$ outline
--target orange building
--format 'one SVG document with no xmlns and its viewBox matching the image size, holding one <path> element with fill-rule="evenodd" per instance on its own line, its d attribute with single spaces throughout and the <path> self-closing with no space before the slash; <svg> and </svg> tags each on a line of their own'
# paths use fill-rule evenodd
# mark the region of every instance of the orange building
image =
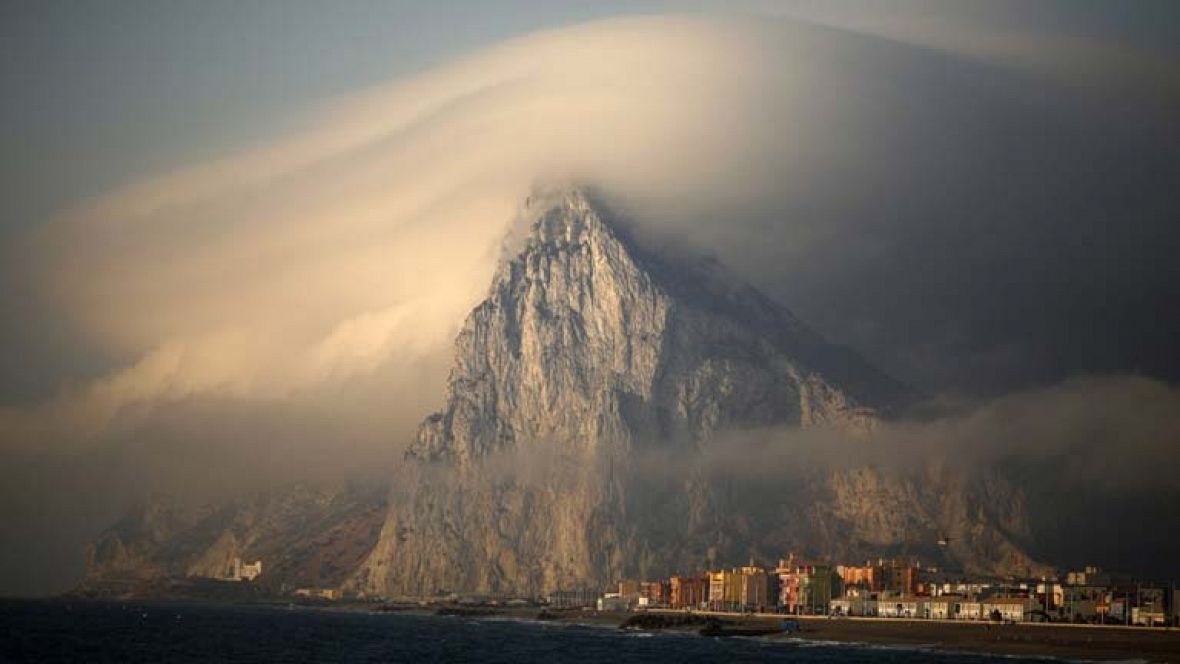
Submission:
<svg viewBox="0 0 1180 664">
<path fill-rule="evenodd" d="M 884 590 L 884 570 L 880 567 L 866 563 L 864 567 L 840 565 L 836 568 L 846 588 L 861 588 L 868 591 L 879 591 Z"/>
<path fill-rule="evenodd" d="M 893 560 L 879 559 L 876 563 L 868 562 L 862 567 L 848 566 L 839 566 L 837 570 L 845 587 L 850 589 L 855 587 L 874 592 L 888 591 L 900 595 L 915 595 L 918 590 L 919 568 L 914 564 L 901 560 Z"/>
<path fill-rule="evenodd" d="M 708 576 L 692 576 L 694 577 L 673 576 L 670 580 L 670 597 L 669 604 L 670 608 L 685 609 L 698 608 L 708 600 Z"/>
</svg>

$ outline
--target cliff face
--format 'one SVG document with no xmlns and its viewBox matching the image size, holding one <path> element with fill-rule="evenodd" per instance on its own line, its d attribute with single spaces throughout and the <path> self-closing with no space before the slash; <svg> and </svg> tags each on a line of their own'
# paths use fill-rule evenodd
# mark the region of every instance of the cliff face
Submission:
<svg viewBox="0 0 1180 664">
<path fill-rule="evenodd" d="M 457 339 L 445 406 L 423 422 L 393 483 L 389 512 L 376 547 L 349 583 L 358 590 L 382 594 L 422 594 L 444 589 L 531 593 L 562 587 L 604 586 L 615 579 L 745 561 L 751 554 L 770 560 L 791 547 L 858 557 L 892 551 L 946 555 L 932 548 L 941 531 L 952 536 L 954 558 L 969 568 L 990 571 L 1031 565 L 1015 542 L 1027 531 L 1018 495 L 995 480 L 990 484 L 943 469 L 900 474 L 867 468 L 809 471 L 752 493 L 739 474 L 720 481 L 698 460 L 721 431 L 765 427 L 828 427 L 864 437 L 883 414 L 912 398 L 913 392 L 871 366 L 850 350 L 829 344 L 785 309 L 708 263 L 642 249 L 622 224 L 582 191 L 562 190 L 530 198 L 531 229 L 518 252 L 503 260 L 486 299 L 471 312 Z M 991 509 L 989 489 L 1012 509 Z"/>
<path fill-rule="evenodd" d="M 908 389 L 879 372 L 848 350 L 829 344 L 784 309 L 705 262 L 674 266 L 665 258 L 643 251 L 581 192 L 573 189 L 530 200 L 536 220 L 521 252 L 501 264 L 488 297 L 472 311 L 457 339 L 445 410 L 426 418 L 409 455 L 422 460 L 448 460 L 461 465 L 501 449 L 538 445 L 586 448 L 607 447 L 625 449 L 648 441 L 692 446 L 723 427 L 826 423 L 867 427 L 876 405 L 894 405 L 907 397 Z"/>
</svg>

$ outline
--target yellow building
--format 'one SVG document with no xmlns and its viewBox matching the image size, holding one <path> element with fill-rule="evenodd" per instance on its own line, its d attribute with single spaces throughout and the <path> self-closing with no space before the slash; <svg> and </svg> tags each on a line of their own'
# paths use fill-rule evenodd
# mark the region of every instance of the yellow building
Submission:
<svg viewBox="0 0 1180 664">
<path fill-rule="evenodd" d="M 745 566 L 736 571 L 740 574 L 740 583 L 738 603 L 741 608 L 748 610 L 761 610 L 768 606 L 769 600 L 769 578 L 767 572 L 762 568 L 754 566 Z"/>
<path fill-rule="evenodd" d="M 735 570 L 709 571 L 709 607 L 715 610 L 726 610 L 735 608 L 740 600 L 741 589 L 740 591 L 741 581 L 740 574 Z"/>
</svg>

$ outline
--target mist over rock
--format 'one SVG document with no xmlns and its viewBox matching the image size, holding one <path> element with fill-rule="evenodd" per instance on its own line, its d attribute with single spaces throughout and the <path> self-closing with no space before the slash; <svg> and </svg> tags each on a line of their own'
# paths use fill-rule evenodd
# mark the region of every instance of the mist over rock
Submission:
<svg viewBox="0 0 1180 664">
<path fill-rule="evenodd" d="M 579 189 L 550 192 L 530 198 L 529 211 L 537 218 L 521 252 L 500 265 L 488 297 L 471 312 L 456 342 L 446 408 L 425 420 L 409 455 L 422 459 L 452 459 L 460 463 L 512 445 L 548 444 L 629 447 L 649 440 L 694 445 L 722 427 L 831 424 L 866 427 L 878 408 L 897 406 L 913 393 L 848 350 L 829 344 L 789 312 L 704 259 L 680 266 L 638 247 L 621 226 Z"/>
<path fill-rule="evenodd" d="M 432 593 L 441 590 L 535 593 L 565 587 L 602 587 L 619 578 L 696 570 L 711 564 L 735 564 L 753 556 L 769 562 L 793 548 L 819 554 L 858 557 L 895 553 L 953 556 L 955 564 L 977 571 L 1013 571 L 1034 565 L 1018 543 L 1028 532 L 1021 497 L 997 477 L 982 479 L 945 467 L 906 472 L 854 467 L 803 467 L 776 482 L 754 481 L 742 473 L 740 460 L 720 476 L 701 453 L 723 443 L 727 430 L 823 427 L 866 440 L 875 424 L 916 397 L 915 391 L 877 370 L 855 352 L 829 343 L 795 316 L 710 261 L 644 248 L 609 210 L 582 189 L 556 189 L 531 196 L 525 212 L 530 231 L 500 265 L 487 298 L 470 313 L 456 341 L 445 407 L 424 420 L 393 482 L 389 511 L 377 546 L 349 583 L 357 590 L 385 595 Z M 937 551 L 939 533 L 954 533 L 952 552 Z"/>
<path fill-rule="evenodd" d="M 917 556 L 928 563 L 977 573 L 1026 573 L 1043 568 L 1025 552 L 1031 537 L 1026 499 L 999 472 L 920 457 L 882 464 L 876 431 L 919 396 L 913 389 L 879 371 L 853 351 L 830 343 L 787 310 L 710 260 L 635 238 L 633 227 L 584 190 L 568 188 L 536 192 L 522 210 L 522 233 L 510 238 L 486 299 L 473 308 L 457 337 L 443 408 L 424 419 L 387 486 L 321 490 L 303 486 L 265 493 L 195 510 L 163 500 L 148 503 L 102 535 L 88 551 L 88 584 L 165 577 L 221 577 L 235 558 L 264 561 L 264 587 L 330 586 L 375 596 L 426 595 L 448 590 L 532 595 L 563 588 L 601 589 L 622 578 L 653 577 L 748 561 L 772 562 L 791 551 L 850 562 L 883 555 Z"/>
</svg>

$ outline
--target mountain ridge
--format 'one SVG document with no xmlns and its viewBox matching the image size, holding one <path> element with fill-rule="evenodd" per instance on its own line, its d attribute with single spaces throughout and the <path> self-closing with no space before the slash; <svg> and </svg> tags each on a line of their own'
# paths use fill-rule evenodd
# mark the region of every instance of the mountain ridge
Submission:
<svg viewBox="0 0 1180 664">
<path fill-rule="evenodd" d="M 637 453 L 650 450 L 693 458 L 718 433 L 732 428 L 827 427 L 865 438 L 882 417 L 916 394 L 849 350 L 829 344 L 789 311 L 705 261 L 672 261 L 637 244 L 594 197 L 575 187 L 529 198 L 530 232 L 498 268 L 487 298 L 473 309 L 458 335 L 444 408 L 426 418 L 406 453 L 407 465 L 395 477 L 391 509 L 378 546 L 353 580 L 356 589 L 380 594 L 427 593 L 437 588 L 534 593 L 572 584 L 602 587 L 619 578 L 703 567 L 724 558 L 743 560 L 754 551 L 768 559 L 811 542 L 818 550 L 859 557 L 900 545 L 914 531 L 933 541 L 939 531 L 963 533 L 962 556 L 979 569 L 1032 564 L 1013 539 L 1028 528 L 1017 496 L 1010 514 L 995 516 L 968 496 L 994 486 L 941 469 L 905 477 L 878 469 L 818 469 L 797 487 L 777 488 L 764 495 L 719 486 L 708 467 L 690 464 L 678 471 L 636 467 Z M 495 457 L 505 455 L 526 466 L 544 458 L 544 469 L 526 479 L 496 471 Z M 751 524 L 742 512 L 765 512 L 760 503 L 780 505 L 783 512 Z M 939 513 L 941 492 L 962 495 L 953 514 Z M 886 495 L 903 513 L 886 514 L 872 502 Z M 877 522 L 886 533 L 862 536 Z"/>
</svg>

